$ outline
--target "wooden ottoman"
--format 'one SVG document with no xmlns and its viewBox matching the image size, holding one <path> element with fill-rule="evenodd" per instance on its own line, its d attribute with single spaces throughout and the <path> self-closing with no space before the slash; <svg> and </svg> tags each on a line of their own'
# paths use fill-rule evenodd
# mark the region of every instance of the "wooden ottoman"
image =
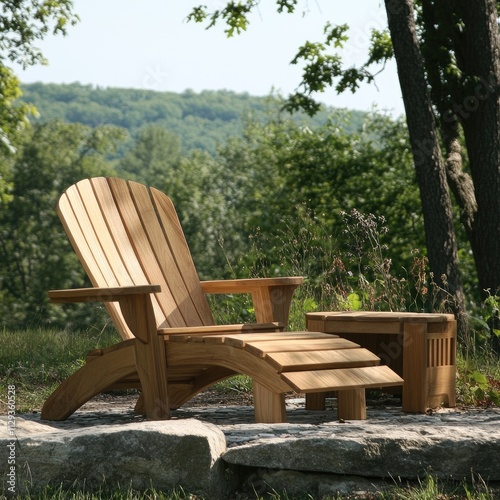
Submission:
<svg viewBox="0 0 500 500">
<path fill-rule="evenodd" d="M 456 322 L 453 314 L 438 314 L 391 312 L 315 312 L 306 314 L 306 322 L 308 330 L 335 334 L 355 342 L 368 349 L 381 358 L 383 364 L 387 365 L 404 379 L 402 398 L 403 411 L 408 412 L 424 413 L 428 409 L 444 404 L 450 407 L 455 406 L 456 350 Z"/>
</svg>

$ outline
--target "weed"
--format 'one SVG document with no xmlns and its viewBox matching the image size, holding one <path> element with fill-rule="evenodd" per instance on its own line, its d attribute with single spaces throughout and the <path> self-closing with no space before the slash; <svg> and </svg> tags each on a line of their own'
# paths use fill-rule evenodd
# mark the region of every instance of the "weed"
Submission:
<svg viewBox="0 0 500 500">
<path fill-rule="evenodd" d="M 245 375 L 235 375 L 217 383 L 216 385 L 218 388 L 233 391 L 237 393 L 250 393 L 252 390 L 252 379 Z"/>
</svg>

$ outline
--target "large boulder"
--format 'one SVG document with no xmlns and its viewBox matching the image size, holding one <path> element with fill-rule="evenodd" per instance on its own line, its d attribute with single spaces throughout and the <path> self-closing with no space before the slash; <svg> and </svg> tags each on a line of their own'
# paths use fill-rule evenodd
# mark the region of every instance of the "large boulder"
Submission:
<svg viewBox="0 0 500 500">
<path fill-rule="evenodd" d="M 2 464 L 6 464 L 7 470 L 2 471 L 3 491 L 9 491 L 12 474 L 8 476 L 13 458 L 15 467 L 15 492 L 19 494 L 39 489 L 47 485 L 84 487 L 88 490 L 105 484 L 113 487 L 117 485 L 142 490 L 149 487 L 167 491 L 180 486 L 191 493 L 205 495 L 210 498 L 223 498 L 226 489 L 224 467 L 220 458 L 226 449 L 226 441 L 223 433 L 214 425 L 194 420 L 147 421 L 115 425 L 105 425 L 54 432 L 47 432 L 48 426 L 22 421 L 19 417 L 15 439 L 8 435 L 0 440 Z"/>
</svg>

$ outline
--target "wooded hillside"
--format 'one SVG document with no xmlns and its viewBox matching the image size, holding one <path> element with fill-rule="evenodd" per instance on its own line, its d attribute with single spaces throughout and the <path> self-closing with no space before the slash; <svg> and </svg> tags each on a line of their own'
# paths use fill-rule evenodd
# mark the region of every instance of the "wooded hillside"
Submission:
<svg viewBox="0 0 500 500">
<path fill-rule="evenodd" d="M 50 84 L 35 83 L 22 85 L 23 95 L 22 100 L 34 104 L 40 114 L 38 120 L 45 122 L 54 119 L 60 119 L 70 123 L 80 123 L 93 127 L 105 124 L 124 127 L 133 139 L 142 127 L 153 124 L 161 126 L 175 133 L 180 138 L 181 152 L 185 154 L 195 149 L 199 149 L 214 153 L 218 144 L 223 144 L 229 136 L 241 135 L 244 128 L 245 118 L 251 115 L 254 120 L 263 121 L 271 115 L 278 116 L 281 102 L 278 96 L 257 97 L 244 93 L 239 94 L 229 91 L 205 91 L 198 93 L 188 90 L 182 93 L 162 92 L 147 90 L 116 88 L 101 88 L 77 83 L 69 84 Z M 333 109 L 326 108 L 312 119 L 302 114 L 294 117 L 297 122 L 313 127 L 324 124 Z M 350 111 L 348 120 L 345 125 L 347 133 L 358 129 L 366 113 Z"/>
</svg>

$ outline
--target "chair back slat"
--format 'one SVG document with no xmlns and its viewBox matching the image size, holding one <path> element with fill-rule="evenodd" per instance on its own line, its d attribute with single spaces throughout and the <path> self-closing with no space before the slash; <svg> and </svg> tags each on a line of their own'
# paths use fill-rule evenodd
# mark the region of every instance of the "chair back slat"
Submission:
<svg viewBox="0 0 500 500">
<path fill-rule="evenodd" d="M 80 224 L 80 222 L 74 211 L 73 206 L 70 200 L 73 196 L 73 189 L 69 188 L 61 197 L 58 203 L 58 214 L 61 220 L 66 233 L 73 247 L 93 285 L 97 287 L 97 283 L 106 284 L 102 286 L 113 286 L 106 278 L 97 262 L 95 254 L 88 241 Z"/>
<path fill-rule="evenodd" d="M 214 323 L 176 213 L 169 198 L 158 190 L 150 190 L 141 184 L 116 178 L 94 178 L 81 181 L 68 189 L 61 197 L 58 207 L 59 214 L 69 238 L 93 285 L 101 287 L 153 284 L 161 285 L 162 292 L 154 295 L 153 304 L 158 327 L 200 326 Z M 127 339 L 132 336 L 116 303 L 108 303 L 107 307 L 122 337 Z"/>
<path fill-rule="evenodd" d="M 67 199 L 71 209 L 71 214 L 74 218 L 76 222 L 71 228 L 72 233 L 76 228 L 80 230 L 83 237 L 74 243 L 78 244 L 77 253 L 83 255 L 82 251 L 89 252 L 92 254 L 92 259 L 85 261 L 88 266 L 96 267 L 95 276 L 101 276 L 103 281 L 99 280 L 98 286 L 119 286 L 120 284 L 116 278 L 114 270 L 111 266 L 100 243 L 99 238 L 95 230 L 92 219 L 93 214 L 87 210 L 85 203 L 80 194 L 80 186 L 76 185 L 69 189 L 63 196 Z M 60 203 L 59 209 L 62 213 L 63 207 Z"/>
<path fill-rule="evenodd" d="M 120 223 L 116 218 L 109 223 L 104 216 L 103 210 L 100 206 L 91 182 L 87 182 L 83 181 L 78 184 L 78 191 L 83 205 L 80 209 L 82 212 L 84 207 L 87 213 L 89 221 L 93 228 L 98 242 L 94 240 L 92 248 L 99 250 L 103 254 L 99 265 L 109 268 L 109 275 L 113 275 L 115 282 L 117 286 L 124 286 L 140 284 L 144 284 L 144 278 L 138 283 L 132 281 L 132 275 L 126 267 L 127 255 L 123 256 L 112 237 L 110 227 L 119 227 Z M 106 212 L 110 209 L 106 206 Z"/>
<path fill-rule="evenodd" d="M 198 275 L 175 208 L 170 198 L 157 189 L 152 188 L 150 189 L 156 210 L 164 232 L 164 237 L 169 243 L 171 253 L 175 260 L 178 268 L 182 271 L 181 275 L 192 302 L 196 309 L 198 314 L 202 320 L 202 325 L 213 324 L 212 314 L 204 293 L 201 287 Z M 196 326 L 191 321 L 188 326 Z"/>
</svg>

